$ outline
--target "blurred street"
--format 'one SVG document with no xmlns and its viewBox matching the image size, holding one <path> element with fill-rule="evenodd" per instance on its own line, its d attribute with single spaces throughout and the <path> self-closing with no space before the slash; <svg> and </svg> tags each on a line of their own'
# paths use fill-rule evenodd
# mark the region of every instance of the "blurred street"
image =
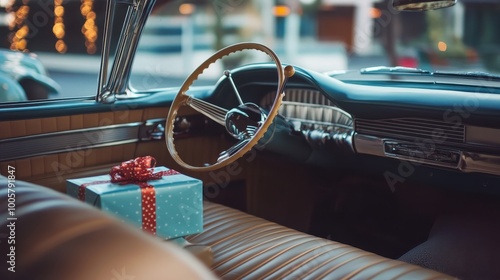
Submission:
<svg viewBox="0 0 500 280">
<path fill-rule="evenodd" d="M 49 76 L 57 82 L 61 87 L 61 93 L 58 98 L 89 96 L 95 96 L 97 91 L 98 77 L 100 66 L 100 60 L 98 56 L 87 57 L 83 55 L 70 55 L 46 54 L 42 53 L 38 56 L 47 69 Z M 142 66 L 138 66 L 139 70 L 136 71 L 132 77 L 132 83 L 136 89 L 141 89 L 162 88 L 180 86 L 188 75 L 183 73 L 162 73 L 157 70 L 153 71 L 147 69 L 156 69 L 150 65 L 148 61 L 142 61 Z M 324 70 L 324 72 L 333 70 L 358 69 L 369 66 L 388 65 L 387 59 L 383 56 L 379 55 L 366 56 L 352 55 L 342 59 L 338 64 L 344 67 L 325 68 L 329 65 L 324 65 L 325 60 L 317 59 L 313 61 L 318 68 Z M 160 62 L 164 65 L 171 65 L 168 61 L 168 57 L 161 57 Z M 141 60 L 138 60 L 137 64 L 141 64 Z M 300 63 L 295 65 L 303 67 Z M 335 64 L 335 61 L 327 63 Z"/>
</svg>

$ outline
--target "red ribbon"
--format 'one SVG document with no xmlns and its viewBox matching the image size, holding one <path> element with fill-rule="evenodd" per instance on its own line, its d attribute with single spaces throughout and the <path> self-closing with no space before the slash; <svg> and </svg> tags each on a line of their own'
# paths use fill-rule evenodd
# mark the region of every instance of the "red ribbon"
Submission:
<svg viewBox="0 0 500 280">
<path fill-rule="evenodd" d="M 141 189 L 142 219 L 142 227 L 144 231 L 151 232 L 152 234 L 156 234 L 156 195 L 154 187 L 148 184 L 147 181 L 160 179 L 164 176 L 179 174 L 180 173 L 174 170 L 162 171 L 154 173 L 154 168 L 156 164 L 156 160 L 150 156 L 145 156 L 124 162 L 117 166 L 115 166 L 111 169 L 110 174 L 111 180 L 105 181 L 97 181 L 83 184 L 79 186 L 79 199 L 85 202 L 85 190 L 87 186 L 112 182 L 112 183 L 129 184 L 137 184 Z"/>
<path fill-rule="evenodd" d="M 160 173 L 153 173 L 154 168 L 156 164 L 156 160 L 150 156 L 146 156 L 144 157 L 139 157 L 135 159 L 124 162 L 119 165 L 112 168 L 110 172 L 111 182 L 115 183 L 120 182 L 144 182 L 149 180 L 153 180 L 160 179 L 163 175 Z"/>
</svg>

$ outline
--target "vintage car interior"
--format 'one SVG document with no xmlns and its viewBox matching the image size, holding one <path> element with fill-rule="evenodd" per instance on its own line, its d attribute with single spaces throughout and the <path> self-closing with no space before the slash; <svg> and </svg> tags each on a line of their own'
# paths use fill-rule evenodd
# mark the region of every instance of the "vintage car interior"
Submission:
<svg viewBox="0 0 500 280">
<path fill-rule="evenodd" d="M 500 228 L 500 76 L 483 73 L 436 72 L 400 67 L 378 67 L 362 69 L 357 78 L 348 78 L 349 72 L 321 73 L 296 65 L 283 63 L 271 48 L 259 43 L 244 42 L 221 49 L 203 63 L 179 86 L 159 89 L 137 90 L 129 86 L 132 64 L 143 27 L 155 4 L 155 0 L 107 1 L 106 27 L 97 97 L 0 103 L 0 128 L 1 216 L 0 223 L 1 279 L 393 279 L 498 279 L 500 275 L 498 260 Z M 167 166 L 204 182 L 204 232 L 186 237 L 189 245 L 182 247 L 148 235 L 118 221 L 114 218 L 65 194 L 66 179 L 107 174 L 112 167 L 130 159 L 149 155 L 155 157 L 158 166 Z M 264 63 L 242 64 L 222 73 L 213 85 L 199 82 L 224 59 L 246 52 L 256 52 L 266 58 Z M 394 0 L 394 8 L 402 10 L 422 10 L 452 7 L 456 1 L 435 1 Z M 117 5 L 128 7 L 116 52 L 111 51 L 111 33 Z M 208 251 L 208 259 L 197 258 L 196 245 Z M 15 272 L 9 271 L 13 251 Z"/>
</svg>

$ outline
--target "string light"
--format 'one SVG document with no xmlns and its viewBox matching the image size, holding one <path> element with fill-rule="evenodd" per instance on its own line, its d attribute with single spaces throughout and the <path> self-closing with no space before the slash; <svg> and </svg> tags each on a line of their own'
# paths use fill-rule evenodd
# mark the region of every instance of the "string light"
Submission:
<svg viewBox="0 0 500 280">
<path fill-rule="evenodd" d="M 26 18 L 28 17 L 30 9 L 28 5 L 29 0 L 23 0 L 21 6 L 16 10 L 13 8 L 15 1 L 11 1 L 7 4 L 6 8 L 6 12 L 10 15 L 11 20 L 9 23 L 9 29 L 11 32 L 9 36 L 10 49 L 14 51 L 27 51 L 28 40 L 26 38 L 29 33 L 29 27 L 26 22 Z"/>
<path fill-rule="evenodd" d="M 88 54 L 92 54 L 96 53 L 97 48 L 96 47 L 96 42 L 98 35 L 98 29 L 95 22 L 96 20 L 96 14 L 93 9 L 94 0 L 81 0 L 81 5 L 80 10 L 82 15 L 85 19 L 85 23 L 82 27 L 81 31 L 85 38 L 85 44 Z"/>
<path fill-rule="evenodd" d="M 63 18 L 65 12 L 63 4 L 62 6 L 63 0 L 54 0 L 54 24 L 52 29 L 53 33 L 58 40 L 56 41 L 55 46 L 56 51 L 60 53 L 66 53 L 67 51 L 67 46 L 65 42 L 64 43 L 65 31 L 65 27 Z"/>
</svg>

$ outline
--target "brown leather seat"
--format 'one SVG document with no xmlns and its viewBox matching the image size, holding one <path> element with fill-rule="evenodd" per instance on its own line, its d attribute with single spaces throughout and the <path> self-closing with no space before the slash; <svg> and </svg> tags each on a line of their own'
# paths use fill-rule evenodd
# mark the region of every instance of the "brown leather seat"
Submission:
<svg viewBox="0 0 500 280">
<path fill-rule="evenodd" d="M 247 214 L 217 204 L 206 202 L 204 208 L 205 227 L 204 232 L 188 237 L 189 242 L 203 244 L 211 246 L 214 256 L 213 271 L 222 278 L 227 279 L 385 279 L 455 279 L 454 277 L 403 262 L 382 257 L 347 245 L 324 239 L 311 236 Z"/>
<path fill-rule="evenodd" d="M 15 211 L 13 216 L 8 216 L 7 182 L 5 177 L 0 176 L 0 279 L 74 280 L 177 279 L 216 279 L 214 275 L 193 256 L 187 253 L 178 246 L 161 241 L 126 225 L 96 209 L 67 196 L 49 189 L 24 182 L 16 181 L 14 191 L 10 193 L 15 195 Z M 11 251 L 15 256 L 11 264 L 7 263 L 11 258 Z M 11 230 L 6 226 L 11 223 L 15 225 Z M 7 240 L 15 240 L 15 244 L 8 244 Z M 8 271 L 8 267 L 14 267 L 15 272 Z M 6 220 L 9 218 L 17 218 L 17 220 Z M 16 247 L 11 250 L 10 246 Z"/>
<path fill-rule="evenodd" d="M 13 216 L 8 215 L 7 180 L 0 176 L 0 248 L 1 256 L 0 279 L 100 280 L 141 279 L 214 279 L 214 275 L 195 258 L 181 249 L 132 228 L 91 207 L 67 196 L 45 188 L 24 182 L 15 181 L 15 212 Z M 446 275 L 402 262 L 388 259 L 342 244 L 311 236 L 220 205 L 206 202 L 205 207 L 205 232 L 189 237 L 190 242 L 209 244 L 214 252 L 213 272 L 225 279 L 303 279 L 336 278 L 370 279 L 453 279 Z M 7 271 L 10 247 L 15 245 L 15 273 Z M 15 244 L 10 245 L 2 238 L 14 236 Z M 11 232 L 7 225 L 13 221 L 15 228 Z M 7 220 L 10 216 L 18 220 Z"/>
</svg>

